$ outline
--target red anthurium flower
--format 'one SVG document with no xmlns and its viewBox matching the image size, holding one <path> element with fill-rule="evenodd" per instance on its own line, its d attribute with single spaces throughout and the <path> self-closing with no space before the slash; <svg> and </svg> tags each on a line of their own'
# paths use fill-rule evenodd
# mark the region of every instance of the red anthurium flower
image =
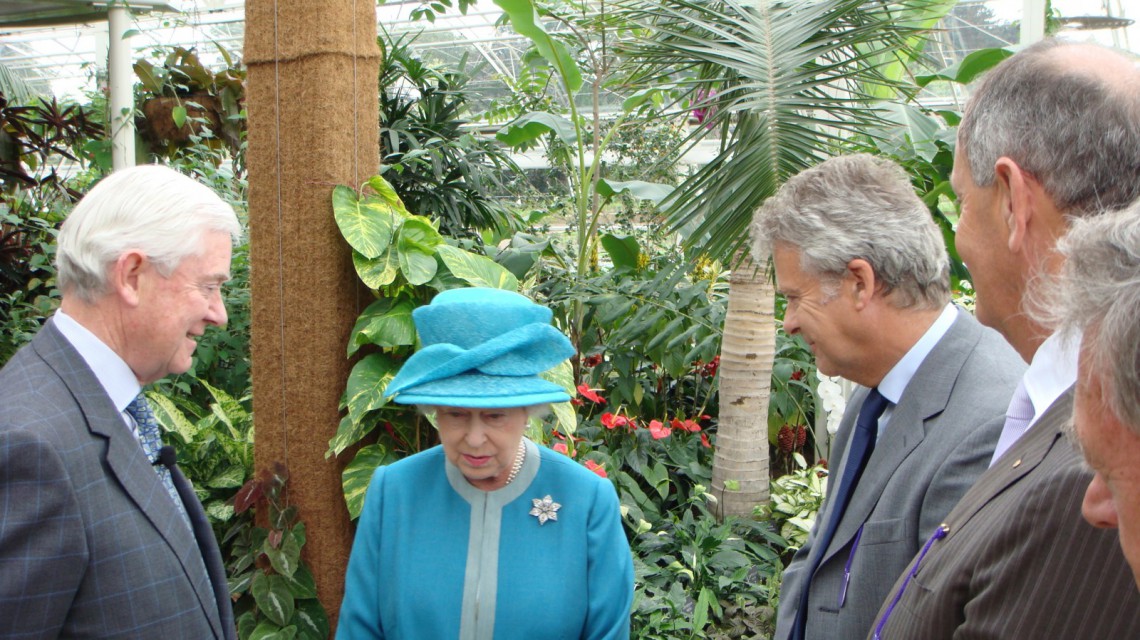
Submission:
<svg viewBox="0 0 1140 640">
<path fill-rule="evenodd" d="M 632 423 L 625 417 L 620 415 L 615 415 L 608 412 L 601 415 L 601 421 L 602 425 L 611 430 L 617 427 L 626 426 Z"/>
<path fill-rule="evenodd" d="M 586 460 L 584 464 L 589 469 L 604 479 L 608 477 L 603 465 L 601 465 L 592 460 Z"/>
<path fill-rule="evenodd" d="M 686 419 L 683 423 L 682 428 L 687 431 L 692 432 L 697 432 L 701 431 L 700 425 L 696 422 L 690 419 Z"/>
<path fill-rule="evenodd" d="M 561 442 L 554 444 L 553 449 L 555 451 L 567 455 L 569 455 L 567 444 L 564 442 Z"/>
<path fill-rule="evenodd" d="M 676 429 L 687 430 L 683 422 L 679 418 L 675 418 L 670 421 L 671 428 Z"/>
<path fill-rule="evenodd" d="M 649 428 L 651 435 L 654 439 L 662 439 L 667 437 L 671 434 L 672 430 L 670 427 L 663 425 L 659 420 L 652 420 L 649 424 Z"/>
<path fill-rule="evenodd" d="M 703 446 L 707 448 L 711 448 L 711 445 L 705 433 L 701 433 L 700 436 L 701 442 Z"/>
<path fill-rule="evenodd" d="M 585 398 L 597 404 L 604 404 L 606 401 L 602 396 L 595 391 L 591 389 L 585 384 L 579 384 L 577 388 L 578 393 Z"/>
<path fill-rule="evenodd" d="M 602 363 L 603 357 L 600 353 L 585 357 L 582 361 L 582 364 L 587 367 L 595 367 Z"/>
<path fill-rule="evenodd" d="M 719 367 L 720 357 L 719 355 L 714 357 L 711 361 L 702 367 L 702 374 L 707 377 L 714 377 L 716 374 Z"/>
</svg>

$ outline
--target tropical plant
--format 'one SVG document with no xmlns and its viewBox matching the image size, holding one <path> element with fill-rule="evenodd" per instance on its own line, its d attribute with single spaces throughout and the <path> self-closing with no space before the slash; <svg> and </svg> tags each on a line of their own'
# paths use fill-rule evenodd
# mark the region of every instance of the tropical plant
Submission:
<svg viewBox="0 0 1140 640">
<path fill-rule="evenodd" d="M 139 95 L 136 101 L 140 106 L 142 118 L 136 120 L 140 132 L 150 144 L 152 152 L 165 157 L 176 157 L 183 146 L 195 136 L 217 149 L 227 149 L 233 155 L 238 155 L 242 148 L 245 135 L 244 92 L 245 70 L 241 62 L 222 46 L 214 43 L 223 61 L 221 70 L 215 71 L 204 65 L 195 49 L 175 47 L 169 50 L 158 48 L 150 55 L 163 61 L 157 66 L 144 57 L 136 61 L 133 67 L 139 82 Z"/>
<path fill-rule="evenodd" d="M 52 263 L 55 235 L 63 214 L 57 200 L 40 212 L 31 208 L 32 193 L 19 191 L 6 197 L 0 204 L 0 330 L 0 365 L 9 359 L 19 347 L 31 339 L 41 326 L 43 321 L 58 305 L 58 293 L 54 287 L 55 269 Z"/>
<path fill-rule="evenodd" d="M 475 71 L 467 72 L 464 58 L 455 70 L 442 71 L 426 63 L 412 52 L 416 37 L 404 34 L 395 37 L 382 28 L 378 41 L 381 50 L 380 85 L 380 138 L 383 149 L 381 173 L 410 210 L 438 218 L 441 232 L 452 236 L 469 235 L 477 229 L 512 230 L 520 225 L 516 216 L 497 202 L 491 193 L 502 190 L 503 183 L 521 171 L 500 144 L 467 130 L 467 85 Z"/>
<path fill-rule="evenodd" d="M 330 630 L 327 614 L 317 597 L 316 585 L 312 574 L 300 557 L 306 541 L 305 526 L 300 520 L 297 507 L 288 505 L 287 494 L 288 471 L 282 463 L 276 463 L 271 470 L 265 469 L 244 485 L 234 498 L 233 510 L 239 515 L 258 509 L 267 526 L 251 526 L 247 523 L 233 527 L 222 542 L 232 544 L 231 560 L 227 567 L 231 597 L 235 598 L 234 609 L 240 640 L 327 640 Z"/>
<path fill-rule="evenodd" d="M 82 169 L 89 157 L 86 149 L 94 139 L 102 135 L 102 127 L 91 116 L 92 109 L 78 105 L 33 97 L 26 103 L 10 101 L 0 94 L 0 365 L 22 345 L 30 340 L 58 305 L 59 294 L 55 287 L 55 270 L 52 263 L 56 230 L 91 176 L 81 170 L 78 176 L 66 179 L 57 166 L 64 161 L 73 162 Z"/>
<path fill-rule="evenodd" d="M 37 98 L 26 104 L 15 103 L 0 94 L 0 191 L 7 195 L 20 190 L 34 190 L 46 198 L 54 193 L 73 200 L 78 199 L 79 193 L 69 188 L 55 165 L 64 160 L 82 164 L 83 150 L 89 140 L 103 136 L 103 125 L 93 117 L 87 108 L 73 103 L 61 103 L 56 99 Z"/>
<path fill-rule="evenodd" d="M 248 526 L 249 522 L 237 517 L 233 504 L 234 497 L 250 476 L 253 463 L 253 417 L 250 410 L 251 398 L 248 391 L 236 397 L 202 380 L 196 380 L 194 385 L 202 387 L 210 399 L 209 403 L 200 403 L 181 393 L 169 394 L 150 389 L 147 394 L 156 418 L 163 429 L 163 442 L 174 447 L 178 455 L 178 464 L 191 482 L 219 539 L 223 538 L 226 530 L 243 522 Z"/>
<path fill-rule="evenodd" d="M 611 200 L 623 194 L 639 199 L 656 201 L 668 194 L 673 186 L 639 180 L 619 181 L 605 178 L 602 158 L 617 134 L 653 108 L 655 88 L 640 92 L 623 101 L 619 114 L 607 118 L 602 115 L 602 95 L 609 85 L 616 60 L 608 42 L 626 29 L 610 15 L 587 4 L 541 4 L 532 0 L 495 0 L 516 32 L 531 41 L 535 51 L 524 58 L 530 66 L 525 73 L 532 77 L 544 77 L 561 91 L 560 100 L 537 97 L 529 98 L 529 108 L 499 130 L 497 139 L 515 149 L 524 150 L 539 144 L 545 145 L 547 158 L 562 170 L 569 182 L 568 217 L 574 236 L 571 259 L 575 278 L 585 279 L 593 266 L 598 247 L 601 215 Z M 567 319 L 567 330 L 573 343 L 579 346 L 584 326 L 585 307 L 576 300 Z M 586 79 L 591 111 L 586 115 L 579 107 L 578 100 Z M 539 15 L 562 26 L 564 30 L 557 38 L 545 29 Z M 572 53 L 566 42 L 576 48 Z"/>
<path fill-rule="evenodd" d="M 799 0 L 746 3 L 735 0 L 620 0 L 626 20 L 642 26 L 641 38 L 622 47 L 638 84 L 674 89 L 674 112 L 699 111 L 703 126 L 695 127 L 684 145 L 691 146 L 705 140 L 719 140 L 720 153 L 662 202 L 671 228 L 686 231 L 686 245 L 734 263 L 721 358 L 721 414 L 717 463 L 714 468 L 713 491 L 725 492 L 725 512 L 747 514 L 767 497 L 768 484 L 767 461 L 752 454 L 765 447 L 768 400 L 770 369 L 775 344 L 772 288 L 760 265 L 750 265 L 744 249 L 751 213 L 789 177 L 823 160 L 845 136 L 860 133 L 884 121 L 873 105 L 878 88 L 898 84 L 884 75 L 880 67 L 897 58 L 913 59 L 920 28 L 914 25 L 946 9 L 942 0 L 915 0 L 902 7 L 859 0 Z"/>
<path fill-rule="evenodd" d="M 725 312 L 725 284 L 717 268 L 692 269 L 667 246 L 659 246 L 650 235 L 622 235 L 607 233 L 599 238 L 610 264 L 581 280 L 564 261 L 548 259 L 541 267 L 536 288 L 543 293 L 558 316 L 568 318 L 577 303 L 585 310 L 579 344 L 580 355 L 578 379 L 589 387 L 606 388 L 613 404 L 621 404 L 636 415 L 660 418 L 671 415 L 717 414 L 717 378 L 720 331 Z"/>
<path fill-rule="evenodd" d="M 547 430 L 544 442 L 614 482 L 622 504 L 623 519 L 633 550 L 636 579 L 631 638 L 711 638 L 768 637 L 774 610 L 768 604 L 778 588 L 781 553 L 786 543 L 765 524 L 746 518 L 729 518 L 720 523 L 715 516 L 717 500 L 706 488 L 711 474 L 712 448 L 706 430 L 714 425 L 704 416 L 676 416 L 667 420 L 644 419 L 611 402 L 601 415 L 585 420 L 575 435 Z M 585 402 L 600 410 L 611 389 L 581 390 Z"/>
<path fill-rule="evenodd" d="M 773 364 L 772 381 L 768 419 L 768 440 L 781 457 L 773 473 L 784 473 L 793 469 L 793 456 L 813 449 L 812 444 L 818 441 L 823 434 L 815 434 L 813 426 L 816 412 L 815 383 L 817 379 L 814 359 L 809 348 L 801 336 L 788 336 L 781 328 L 777 333 L 777 347 Z"/>
<path fill-rule="evenodd" d="M 790 561 L 791 555 L 805 544 L 826 493 L 828 473 L 826 466 L 821 464 L 810 465 L 799 452 L 792 454 L 795 466 L 791 472 L 772 481 L 770 502 L 756 507 L 756 517 L 767 521 L 788 543 L 786 560 Z"/>
</svg>

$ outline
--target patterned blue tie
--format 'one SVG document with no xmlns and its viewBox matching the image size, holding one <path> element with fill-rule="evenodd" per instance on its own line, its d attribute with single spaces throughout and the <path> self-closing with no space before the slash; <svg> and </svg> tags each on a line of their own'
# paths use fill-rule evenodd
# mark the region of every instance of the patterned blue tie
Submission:
<svg viewBox="0 0 1140 640">
<path fill-rule="evenodd" d="M 126 407 L 126 411 L 135 421 L 138 427 L 139 438 L 145 454 L 150 462 L 154 465 L 158 460 L 158 453 L 162 446 L 159 426 L 154 414 L 145 396 L 144 392 L 140 392 L 136 398 Z M 179 496 L 168 469 L 164 466 L 158 465 L 155 469 L 168 493 L 183 516 L 188 519 L 185 508 Z"/>
<path fill-rule="evenodd" d="M 889 403 L 876 389 L 871 389 L 860 410 L 853 435 L 848 450 L 847 460 L 837 484 L 829 486 L 835 493 L 831 501 L 831 508 L 828 522 L 821 528 L 814 543 L 815 557 L 808 567 L 791 638 L 798 640 L 805 637 L 808 600 L 812 577 L 828 548 L 848 503 L 874 448 L 877 437 L 879 419 Z"/>
</svg>

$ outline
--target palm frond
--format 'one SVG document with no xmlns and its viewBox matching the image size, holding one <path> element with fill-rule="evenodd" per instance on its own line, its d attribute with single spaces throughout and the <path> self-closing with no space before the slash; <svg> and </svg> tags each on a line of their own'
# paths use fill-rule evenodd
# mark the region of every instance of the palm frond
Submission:
<svg viewBox="0 0 1140 640">
<path fill-rule="evenodd" d="M 945 10 L 945 0 L 904 0 L 900 2 L 869 2 L 865 0 L 622 0 L 621 5 L 629 20 L 640 26 L 641 38 L 623 48 L 634 82 L 677 87 L 676 105 L 689 104 L 703 109 L 704 121 L 683 143 L 690 146 L 719 134 L 722 151 L 676 190 L 663 206 L 670 228 L 691 230 L 685 244 L 720 259 L 730 258 L 747 239 L 747 228 L 753 211 L 789 177 L 825 159 L 841 139 L 885 124 L 874 102 L 877 96 L 900 85 L 879 71 L 886 65 L 917 55 L 916 46 L 922 43 L 919 18 Z"/>
</svg>

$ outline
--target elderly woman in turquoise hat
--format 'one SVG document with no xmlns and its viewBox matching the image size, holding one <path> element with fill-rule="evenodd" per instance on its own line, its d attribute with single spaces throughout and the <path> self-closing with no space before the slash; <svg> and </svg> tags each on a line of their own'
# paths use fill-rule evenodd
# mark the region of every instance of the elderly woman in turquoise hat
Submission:
<svg viewBox="0 0 1140 640">
<path fill-rule="evenodd" d="M 561 387 L 537 376 L 574 354 L 570 341 L 551 325 L 551 311 L 518 294 L 502 290 L 474 288 L 445 291 L 412 314 L 422 345 L 384 390 L 389 398 L 434 414 L 441 445 L 376 470 L 368 490 L 349 563 L 337 639 L 628 639 L 633 589 L 632 557 L 621 523 L 619 502 L 612 484 L 567 457 L 524 438 L 528 417 L 570 397 Z"/>
</svg>

